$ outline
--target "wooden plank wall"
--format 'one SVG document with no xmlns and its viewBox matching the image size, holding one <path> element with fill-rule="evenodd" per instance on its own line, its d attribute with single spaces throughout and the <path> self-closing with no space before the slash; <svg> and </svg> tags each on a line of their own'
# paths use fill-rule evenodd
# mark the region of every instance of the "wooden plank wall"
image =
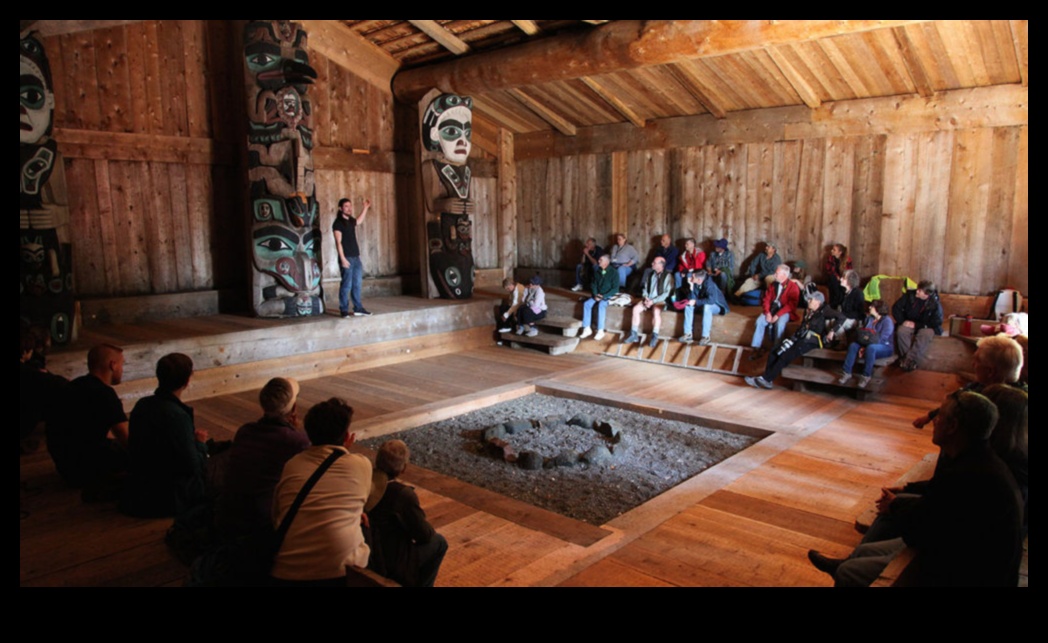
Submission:
<svg viewBox="0 0 1048 643">
<path fill-rule="evenodd" d="M 811 123 L 787 136 L 782 122 L 798 118 L 797 113 L 731 116 L 723 123 L 706 116 L 675 120 L 649 136 L 624 132 L 617 126 L 596 129 L 581 142 L 556 147 L 563 140 L 517 135 L 518 266 L 551 268 L 574 266 L 578 241 L 591 235 L 608 244 L 612 234 L 622 227 L 644 255 L 657 237 L 666 231 L 679 241 L 689 236 L 708 241 L 725 236 L 732 241 L 737 261 L 752 254 L 761 240 L 775 239 L 785 260 L 804 259 L 811 269 L 819 270 L 827 244 L 837 241 L 847 244 L 862 276 L 884 273 L 936 280 L 944 292 L 976 295 L 1011 286 L 1028 293 L 1028 123 L 936 129 L 924 113 L 912 125 L 885 127 L 896 101 L 871 100 L 850 110 L 856 114 L 883 108 L 887 115 L 871 117 L 869 125 L 826 125 L 804 110 Z M 624 173 L 610 171 L 616 154 L 626 156 Z M 949 121 L 951 100 L 942 100 L 941 121 Z M 623 204 L 611 204 L 611 195 L 625 190 Z M 631 135 L 633 149 L 617 151 Z M 1000 92 L 1013 101 L 1016 89 Z M 979 109 L 1004 111 L 1005 104 Z M 964 121 L 978 121 L 978 112 Z"/>
<path fill-rule="evenodd" d="M 175 293 L 219 288 L 247 288 L 248 266 L 242 161 L 244 128 L 243 68 L 238 21 L 154 20 L 45 38 L 55 80 L 56 136 L 65 159 L 74 239 L 74 265 L 79 297 L 104 297 Z M 337 280 L 338 273 L 330 230 L 339 197 L 352 197 L 359 212 L 364 197 L 372 200 L 372 212 L 359 234 L 366 275 L 387 276 L 417 272 L 417 233 L 405 223 L 414 204 L 413 167 L 395 147 L 394 129 L 404 120 L 387 89 L 377 88 L 314 51 L 311 61 L 319 76 L 310 93 L 315 109 L 317 195 L 322 213 L 324 278 Z M 497 263 L 497 230 L 479 226 L 481 268 Z M 498 203 L 493 178 L 480 181 L 485 200 Z"/>
</svg>

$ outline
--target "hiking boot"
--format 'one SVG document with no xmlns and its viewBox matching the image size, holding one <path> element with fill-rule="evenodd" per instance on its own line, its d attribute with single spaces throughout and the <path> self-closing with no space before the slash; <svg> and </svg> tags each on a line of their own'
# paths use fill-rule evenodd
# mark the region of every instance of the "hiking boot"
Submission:
<svg viewBox="0 0 1048 643">
<path fill-rule="evenodd" d="M 659 337 L 657 333 L 653 333 L 651 337 L 649 342 L 649 346 L 653 348 L 657 346 L 659 339 Z"/>
<path fill-rule="evenodd" d="M 809 550 L 807 555 L 809 560 L 815 568 L 831 576 L 834 576 L 839 567 L 844 561 L 844 559 L 837 559 L 828 557 L 815 550 Z"/>
<path fill-rule="evenodd" d="M 636 331 L 631 331 L 629 335 L 624 342 L 624 343 L 628 344 L 639 343 L 639 337 Z"/>
</svg>

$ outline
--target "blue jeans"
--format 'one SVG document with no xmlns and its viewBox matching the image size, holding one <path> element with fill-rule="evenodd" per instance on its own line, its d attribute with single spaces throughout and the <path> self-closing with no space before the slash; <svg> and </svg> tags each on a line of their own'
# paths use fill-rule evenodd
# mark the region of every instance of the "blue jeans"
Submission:
<svg viewBox="0 0 1048 643">
<path fill-rule="evenodd" d="M 344 313 L 349 312 L 349 301 L 352 296 L 353 312 L 364 309 L 360 300 L 362 286 L 363 272 L 362 262 L 359 257 L 347 257 L 349 268 L 340 267 L 341 282 L 339 292 L 339 302 L 340 312 Z"/>
<path fill-rule="evenodd" d="M 702 332 L 701 337 L 709 337 L 711 332 L 712 322 L 713 316 L 719 313 L 720 307 L 716 305 L 709 304 L 702 306 Z M 699 306 L 687 306 L 683 309 L 684 315 L 684 334 L 692 334 L 695 310 Z"/>
<path fill-rule="evenodd" d="M 872 344 L 866 347 L 864 358 L 865 362 L 864 369 L 864 375 L 871 378 L 876 360 L 882 357 L 890 356 L 893 352 L 893 347 L 889 345 L 879 344 Z M 843 367 L 845 373 L 851 374 L 857 360 L 860 346 L 857 342 L 853 342 L 849 345 L 848 352 Z"/>
<path fill-rule="evenodd" d="M 599 301 L 593 298 L 589 298 L 583 304 L 583 318 L 582 320 L 583 328 L 589 328 L 592 321 L 592 311 L 595 304 L 597 308 L 597 330 L 605 330 L 606 311 L 609 304 L 609 300 L 603 299 Z"/>
<path fill-rule="evenodd" d="M 751 347 L 756 348 L 760 348 L 763 343 L 765 332 L 769 325 L 763 313 L 756 319 L 756 326 L 753 338 L 751 342 Z M 789 321 L 789 316 L 785 315 L 779 317 L 772 330 L 772 346 L 773 348 L 783 334 Z"/>
</svg>

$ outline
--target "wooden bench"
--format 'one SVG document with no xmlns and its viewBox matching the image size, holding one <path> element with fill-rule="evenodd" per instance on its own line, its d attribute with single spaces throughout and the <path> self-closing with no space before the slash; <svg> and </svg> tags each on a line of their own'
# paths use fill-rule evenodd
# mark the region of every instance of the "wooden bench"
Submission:
<svg viewBox="0 0 1048 643">
<path fill-rule="evenodd" d="M 542 329 L 537 336 L 518 335 L 514 332 L 500 333 L 501 340 L 514 348 L 521 348 L 527 346 L 540 348 L 546 351 L 551 355 L 558 355 L 573 352 L 581 340 L 577 336 L 582 325 L 580 321 L 571 318 L 555 317 L 548 317 L 535 322 L 535 327 Z M 550 328 L 555 332 L 547 332 Z"/>
<path fill-rule="evenodd" d="M 814 349 L 803 355 L 802 365 L 789 365 L 783 371 L 781 376 L 792 381 L 793 390 L 804 390 L 806 383 L 815 383 L 853 390 L 860 401 L 865 400 L 867 396 L 880 390 L 885 384 L 883 373 L 885 368 L 897 360 L 897 355 L 876 359 L 873 375 L 865 388 L 858 388 L 858 375 L 845 384 L 837 383 L 840 376 L 837 368 L 829 370 L 819 366 L 819 362 L 844 362 L 848 352 L 828 349 Z"/>
</svg>

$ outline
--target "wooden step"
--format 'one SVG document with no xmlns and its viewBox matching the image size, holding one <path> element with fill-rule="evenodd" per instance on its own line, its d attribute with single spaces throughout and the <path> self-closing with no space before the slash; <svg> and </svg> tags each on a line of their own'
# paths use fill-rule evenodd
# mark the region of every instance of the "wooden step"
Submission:
<svg viewBox="0 0 1048 643">
<path fill-rule="evenodd" d="M 570 337 L 576 337 L 582 326 L 581 320 L 565 317 L 548 317 L 535 322 L 536 326 L 548 328 L 553 328 L 558 329 L 563 336 Z"/>
<path fill-rule="evenodd" d="M 814 349 L 804 354 L 805 365 L 812 367 L 813 363 L 808 363 L 808 360 L 815 360 L 819 359 L 823 360 L 843 362 L 847 356 L 847 351 L 824 349 Z M 886 366 L 893 363 L 898 359 L 898 355 L 892 354 L 891 356 L 880 358 L 875 361 L 875 366 Z"/>
<path fill-rule="evenodd" d="M 510 332 L 500 334 L 502 341 L 515 348 L 520 348 L 525 346 L 540 347 L 547 350 L 550 355 L 559 355 L 573 352 L 579 343 L 579 338 L 541 332 L 534 336 L 520 335 Z"/>
<path fill-rule="evenodd" d="M 857 386 L 858 376 L 853 377 L 848 383 L 842 385 L 838 383 L 839 374 L 817 368 L 806 366 L 790 365 L 783 369 L 781 376 L 792 381 L 794 390 L 804 390 L 804 383 L 816 383 L 846 389 L 854 390 L 858 399 L 863 401 L 869 394 L 877 392 L 884 386 L 886 380 L 875 375 L 864 389 Z"/>
</svg>

